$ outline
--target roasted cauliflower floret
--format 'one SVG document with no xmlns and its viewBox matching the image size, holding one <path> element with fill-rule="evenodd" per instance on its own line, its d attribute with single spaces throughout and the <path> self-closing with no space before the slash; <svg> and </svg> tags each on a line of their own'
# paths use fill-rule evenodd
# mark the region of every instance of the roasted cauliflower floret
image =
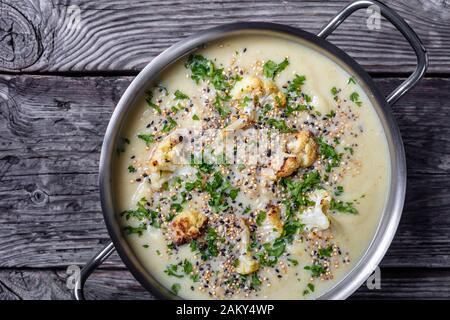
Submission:
<svg viewBox="0 0 450 320">
<path fill-rule="evenodd" d="M 234 100 L 239 100 L 245 96 L 249 95 L 252 96 L 262 96 L 264 93 L 264 85 L 263 81 L 259 78 L 254 76 L 245 76 L 241 81 L 237 82 L 231 92 L 231 95 Z"/>
<path fill-rule="evenodd" d="M 257 77 L 253 76 L 247 76 L 237 83 L 231 92 L 232 97 L 235 102 L 236 106 L 245 106 L 251 99 L 254 104 L 258 104 L 260 101 L 262 105 L 264 101 L 270 102 L 266 100 L 273 100 L 273 104 L 277 107 L 284 107 L 286 104 L 286 97 L 284 93 L 280 91 L 276 85 L 273 81 L 264 81 Z"/>
<path fill-rule="evenodd" d="M 174 240 L 175 245 L 182 245 L 189 242 L 194 239 L 198 238 L 202 233 L 206 226 L 207 220 L 207 216 L 193 209 L 189 209 L 184 211 L 175 217 L 172 221 L 170 225 Z"/>
<path fill-rule="evenodd" d="M 259 268 L 259 262 L 255 259 L 249 254 L 244 254 L 246 255 L 241 255 L 238 260 L 236 270 L 239 274 L 246 275 L 256 272 Z"/>
<path fill-rule="evenodd" d="M 271 205 L 266 215 L 266 217 L 262 223 L 258 228 L 258 234 L 262 241 L 262 242 L 267 243 L 272 242 L 277 239 L 282 235 L 283 229 L 283 223 L 281 219 L 280 212 L 280 207 L 273 205 Z"/>
<path fill-rule="evenodd" d="M 294 173 L 299 168 L 305 168 L 311 166 L 316 160 L 318 156 L 318 146 L 312 133 L 308 131 L 302 131 L 288 135 L 284 148 L 285 154 L 283 162 L 281 166 L 276 173 L 277 177 L 286 177 Z"/>
<path fill-rule="evenodd" d="M 250 242 L 250 231 L 247 225 L 242 218 L 240 224 L 242 230 L 240 236 L 240 241 L 238 244 L 239 254 L 239 258 L 237 259 L 236 272 L 240 274 L 245 275 L 255 272 L 259 269 L 259 262 L 254 258 L 249 250 Z"/>
<path fill-rule="evenodd" d="M 269 104 L 277 108 L 285 107 L 286 103 L 286 96 L 278 88 L 274 82 L 270 81 L 264 81 L 257 77 L 253 76 L 246 76 L 241 81 L 237 82 L 231 92 L 232 100 L 231 104 L 238 111 L 239 117 L 232 121 L 226 130 L 238 130 L 246 128 L 258 120 L 258 111 L 262 105 Z"/>
<path fill-rule="evenodd" d="M 315 190 L 310 196 L 310 200 L 315 202 L 314 206 L 306 209 L 300 216 L 300 222 L 305 225 L 305 230 L 317 230 L 319 231 L 328 229 L 330 225 L 330 221 L 326 214 L 328 210 L 331 198 L 328 193 L 324 190 Z"/>
<path fill-rule="evenodd" d="M 181 143 L 184 138 L 180 135 L 175 133 L 168 136 L 157 144 L 152 151 L 148 164 L 148 174 L 150 179 L 151 185 L 153 189 L 159 189 L 162 187 L 163 183 L 169 180 L 172 174 L 183 162 L 181 154 Z"/>
<path fill-rule="evenodd" d="M 152 155 L 149 161 L 151 171 L 174 171 L 177 167 L 177 157 L 179 156 L 175 147 L 181 143 L 183 139 L 180 135 L 176 134 L 168 136 L 159 143 L 154 150 Z"/>
<path fill-rule="evenodd" d="M 287 102 L 285 94 L 279 90 L 275 83 L 271 81 L 268 81 L 264 83 L 265 95 L 266 95 L 268 99 L 273 100 L 273 103 L 276 108 L 282 108 L 286 106 L 286 102 Z"/>
</svg>

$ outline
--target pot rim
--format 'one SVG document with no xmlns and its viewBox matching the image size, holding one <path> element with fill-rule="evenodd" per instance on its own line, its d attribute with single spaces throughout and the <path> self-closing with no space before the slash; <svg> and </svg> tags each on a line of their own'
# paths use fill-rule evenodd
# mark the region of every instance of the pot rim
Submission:
<svg viewBox="0 0 450 320">
<path fill-rule="evenodd" d="M 144 288 L 159 298 L 180 299 L 157 282 L 154 278 L 141 264 L 122 235 L 117 221 L 112 194 L 112 164 L 120 131 L 129 111 L 132 107 L 137 97 L 141 95 L 151 82 L 157 78 L 163 70 L 173 63 L 207 43 L 231 36 L 252 33 L 269 34 L 291 38 L 318 51 L 331 59 L 350 74 L 357 78 L 358 83 L 368 96 L 383 126 L 389 150 L 391 166 L 390 175 L 390 184 L 387 200 L 376 231 L 370 244 L 355 266 L 339 281 L 325 293 L 321 295 L 318 299 L 345 299 L 358 289 L 376 268 L 384 256 L 394 236 L 400 220 L 404 202 L 406 186 L 406 162 L 404 148 L 399 130 L 390 107 L 369 75 L 357 62 L 343 51 L 326 40 L 301 29 L 280 24 L 261 22 L 240 22 L 219 26 L 206 30 L 182 40 L 167 49 L 151 61 L 138 75 L 128 87 L 117 104 L 107 128 L 102 146 L 99 169 L 100 196 L 104 219 L 110 236 L 121 258 L 127 267 Z"/>
</svg>

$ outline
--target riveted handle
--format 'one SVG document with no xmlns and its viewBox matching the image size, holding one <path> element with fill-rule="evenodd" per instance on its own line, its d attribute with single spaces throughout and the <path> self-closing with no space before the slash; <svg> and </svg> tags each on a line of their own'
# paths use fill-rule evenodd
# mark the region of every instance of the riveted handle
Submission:
<svg viewBox="0 0 450 320">
<path fill-rule="evenodd" d="M 74 296 L 76 300 L 85 300 L 84 291 L 84 287 L 85 283 L 94 270 L 104 262 L 115 250 L 114 244 L 111 242 L 106 246 L 91 259 L 83 268 L 80 273 L 80 275 L 77 279 L 75 283 L 74 292 Z"/>
<path fill-rule="evenodd" d="M 347 6 L 336 15 L 318 34 L 319 37 L 326 38 L 344 21 L 354 12 L 360 9 L 368 8 L 375 5 L 380 11 L 381 15 L 394 25 L 402 34 L 412 47 L 417 57 L 417 66 L 414 72 L 398 87 L 387 97 L 387 102 L 391 105 L 395 104 L 397 100 L 410 90 L 422 78 L 426 71 L 428 66 L 428 57 L 427 52 L 418 36 L 404 20 L 393 10 L 379 1 L 373 0 L 360 0 L 352 3 Z"/>
</svg>

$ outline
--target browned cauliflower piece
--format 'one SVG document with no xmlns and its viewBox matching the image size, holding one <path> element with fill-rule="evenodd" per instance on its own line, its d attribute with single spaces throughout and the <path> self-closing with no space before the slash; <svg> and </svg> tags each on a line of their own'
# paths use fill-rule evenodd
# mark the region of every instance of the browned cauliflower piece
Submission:
<svg viewBox="0 0 450 320">
<path fill-rule="evenodd" d="M 175 217 L 172 221 L 170 225 L 172 232 L 174 240 L 174 244 L 178 245 L 182 245 L 191 241 L 197 238 L 201 235 L 205 228 L 208 220 L 206 216 L 196 210 L 190 209 L 184 211 Z"/>
<path fill-rule="evenodd" d="M 154 150 L 149 162 L 151 170 L 156 172 L 163 171 L 174 171 L 176 168 L 177 153 L 174 149 L 183 139 L 180 135 L 176 134 L 167 136 L 164 140 L 160 141 Z"/>
<path fill-rule="evenodd" d="M 286 102 L 287 102 L 285 94 L 279 90 L 275 83 L 271 81 L 267 82 L 265 82 L 264 87 L 265 93 L 271 101 L 272 100 L 273 100 L 274 106 L 278 108 L 282 108 L 286 106 Z"/>
<path fill-rule="evenodd" d="M 284 147 L 286 154 L 283 163 L 279 169 L 276 173 L 276 177 L 286 177 L 294 173 L 297 169 L 301 168 L 305 168 L 311 166 L 316 160 L 318 156 L 318 145 L 316 142 L 312 133 L 308 131 L 299 131 L 301 132 L 293 133 L 288 135 L 286 143 Z"/>
<path fill-rule="evenodd" d="M 249 249 L 251 241 L 250 231 L 244 219 L 240 219 L 240 224 L 242 231 L 240 237 L 240 241 L 237 246 L 239 250 L 239 256 L 237 260 L 236 272 L 243 275 L 247 275 L 256 272 L 260 267 L 259 263 L 252 255 Z"/>
<path fill-rule="evenodd" d="M 231 92 L 233 99 L 238 100 L 247 95 L 256 96 L 262 96 L 264 93 L 264 85 L 263 81 L 259 78 L 254 76 L 243 77 L 242 81 L 237 82 Z"/>
<path fill-rule="evenodd" d="M 232 99 L 232 105 L 238 110 L 239 118 L 233 120 L 226 129 L 229 130 L 238 130 L 245 129 L 256 121 L 258 117 L 258 110 L 261 105 L 270 104 L 277 108 L 285 107 L 286 103 L 286 95 L 280 91 L 274 82 L 270 81 L 264 81 L 255 76 L 246 76 L 241 81 L 237 82 L 231 92 Z"/>
<path fill-rule="evenodd" d="M 262 223 L 258 228 L 258 234 L 261 238 L 263 243 L 267 243 L 272 242 L 277 239 L 282 235 L 283 229 L 283 222 L 281 219 L 279 206 L 274 205 L 270 205 L 269 209 L 267 213 L 266 217 Z"/>
<path fill-rule="evenodd" d="M 184 162 L 181 153 L 182 147 L 181 143 L 183 138 L 179 133 L 175 133 L 166 137 L 155 146 L 152 151 L 148 163 L 147 173 L 149 176 L 150 182 L 152 189 L 159 190 L 165 182 L 169 180 L 175 170 Z"/>
</svg>

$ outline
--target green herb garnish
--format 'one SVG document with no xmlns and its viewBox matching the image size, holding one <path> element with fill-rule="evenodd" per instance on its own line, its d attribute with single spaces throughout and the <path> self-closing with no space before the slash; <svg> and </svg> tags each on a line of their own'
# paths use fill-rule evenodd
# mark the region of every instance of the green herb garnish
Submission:
<svg viewBox="0 0 450 320">
<path fill-rule="evenodd" d="M 305 266 L 304 269 L 307 270 L 311 271 L 311 276 L 316 278 L 321 276 L 326 273 L 326 269 L 321 265 L 312 265 L 310 266 Z"/>
<path fill-rule="evenodd" d="M 172 117 L 168 116 L 167 119 L 167 123 L 166 121 L 162 129 L 162 132 L 166 132 L 165 133 L 169 132 L 174 129 L 177 125 L 177 123 Z"/>
<path fill-rule="evenodd" d="M 257 216 L 256 220 L 256 224 L 259 226 L 261 226 L 266 219 L 267 214 L 266 213 L 265 211 L 261 211 Z"/>
<path fill-rule="evenodd" d="M 147 224 L 145 223 L 141 223 L 141 224 L 135 227 L 131 226 L 125 226 L 124 229 L 127 233 L 128 235 L 133 234 L 138 234 L 138 236 L 142 236 L 143 232 L 147 230 Z"/>
<path fill-rule="evenodd" d="M 145 142 L 148 147 L 153 143 L 154 143 L 155 139 L 154 135 L 152 134 L 139 134 L 137 137 Z"/>
<path fill-rule="evenodd" d="M 358 93 L 357 92 L 353 92 L 350 96 L 351 97 L 349 97 L 351 101 L 355 103 L 358 107 L 361 107 L 362 103 L 360 100 L 360 97 Z"/>
<path fill-rule="evenodd" d="M 166 270 L 164 270 L 164 274 L 165 273 L 169 276 L 177 277 L 178 278 L 182 278 L 183 276 L 183 275 L 178 273 L 178 265 L 174 264 L 171 264 L 167 266 Z"/>
<path fill-rule="evenodd" d="M 145 101 L 147 102 L 148 106 L 156 111 L 157 111 L 158 114 L 160 114 L 162 113 L 161 109 L 158 105 L 153 102 L 152 103 L 153 96 L 153 92 L 149 90 L 147 90 L 146 93 Z"/>
<path fill-rule="evenodd" d="M 338 200 L 332 199 L 330 202 L 330 210 L 335 211 L 337 211 L 343 213 L 354 214 L 358 214 L 358 210 L 354 207 L 352 202 L 346 202 Z"/>
<path fill-rule="evenodd" d="M 171 286 L 171 290 L 174 294 L 178 294 L 179 290 L 181 289 L 181 285 L 179 283 L 175 283 Z"/>
<path fill-rule="evenodd" d="M 184 100 L 189 99 L 189 96 L 179 90 L 176 90 L 174 93 L 175 99 L 178 100 Z"/>
<path fill-rule="evenodd" d="M 278 64 L 272 60 L 268 60 L 263 66 L 263 72 L 265 77 L 268 78 L 274 79 L 276 75 L 277 75 L 283 71 L 289 64 L 289 62 L 287 58 L 285 58 L 282 62 Z"/>
<path fill-rule="evenodd" d="M 342 154 L 338 153 L 333 147 L 325 142 L 322 137 L 318 137 L 317 141 L 319 145 L 319 151 L 323 158 L 329 160 L 329 161 L 326 167 L 326 172 L 330 172 L 332 168 L 337 167 L 340 165 Z"/>
<path fill-rule="evenodd" d="M 283 133 L 286 133 L 293 132 L 293 129 L 287 126 L 286 122 L 284 120 L 280 120 L 272 118 L 271 118 L 267 120 L 267 124 L 273 128 L 274 128 L 278 130 Z"/>
<path fill-rule="evenodd" d="M 329 247 L 324 248 L 320 248 L 318 251 L 319 258 L 331 257 L 331 255 L 333 251 L 333 246 L 331 245 L 327 246 Z"/>
<path fill-rule="evenodd" d="M 356 84 L 356 81 L 354 77 L 352 76 L 350 77 L 349 78 L 347 84 Z"/>
<path fill-rule="evenodd" d="M 335 190 L 334 194 L 335 192 L 335 196 L 339 196 L 343 194 L 344 190 L 343 186 L 336 186 Z"/>
</svg>

